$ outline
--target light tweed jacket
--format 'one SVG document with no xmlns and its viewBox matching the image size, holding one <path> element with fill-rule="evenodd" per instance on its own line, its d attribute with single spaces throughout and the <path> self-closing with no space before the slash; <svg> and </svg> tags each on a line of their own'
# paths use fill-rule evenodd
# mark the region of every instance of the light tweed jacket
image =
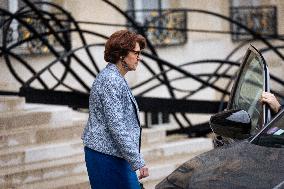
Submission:
<svg viewBox="0 0 284 189">
<path fill-rule="evenodd" d="M 119 72 L 117 68 L 114 64 L 110 63 L 97 75 L 97 77 L 94 82 L 90 93 L 89 104 L 89 118 L 83 133 L 82 138 L 84 145 L 99 152 L 123 158 L 129 162 L 133 170 L 136 170 L 146 165 L 140 153 L 141 134 L 141 130 L 139 118 L 139 110 L 135 99 L 130 90 L 126 81 Z"/>
</svg>

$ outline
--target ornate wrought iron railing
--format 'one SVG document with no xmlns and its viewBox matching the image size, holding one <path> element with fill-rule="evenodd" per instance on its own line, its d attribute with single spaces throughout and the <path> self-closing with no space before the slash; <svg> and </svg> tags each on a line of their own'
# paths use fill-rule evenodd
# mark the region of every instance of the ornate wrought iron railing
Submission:
<svg viewBox="0 0 284 189">
<path fill-rule="evenodd" d="M 0 26 L 4 30 L 2 43 L 0 47 L 0 53 L 12 74 L 21 85 L 19 95 L 25 96 L 28 102 L 68 105 L 75 108 L 88 108 L 88 97 L 91 85 L 90 78 L 94 79 L 101 69 L 91 51 L 97 48 L 101 48 L 105 43 L 87 43 L 86 35 L 93 36 L 106 40 L 107 36 L 101 33 L 80 28 L 84 24 L 92 24 L 108 26 L 130 27 L 147 38 L 148 50 L 142 53 L 144 59 L 141 63 L 147 77 L 140 80 L 131 88 L 139 104 L 141 111 L 145 113 L 145 126 L 149 126 L 148 116 L 152 115 L 154 123 L 160 117 L 166 121 L 169 113 L 181 128 L 170 132 L 175 133 L 183 132 L 197 136 L 207 134 L 210 130 L 207 122 L 199 124 L 193 124 L 190 117 L 195 113 L 209 114 L 216 113 L 225 107 L 224 99 L 228 96 L 234 73 L 239 65 L 240 60 L 232 58 L 240 49 L 249 43 L 257 41 L 267 46 L 259 50 L 263 53 L 272 52 L 281 59 L 284 60 L 281 50 L 283 46 L 274 46 L 271 40 L 283 42 L 282 36 L 264 36 L 252 30 L 245 25 L 228 17 L 210 11 L 191 9 L 166 9 L 157 19 L 175 13 L 208 15 L 238 26 L 247 33 L 255 37 L 251 40 L 246 40 L 235 47 L 228 55 L 221 59 L 209 59 L 193 61 L 177 65 L 160 57 L 147 32 L 153 29 L 160 31 L 191 32 L 201 32 L 227 35 L 236 34 L 231 31 L 218 31 L 184 28 L 172 28 L 156 25 L 140 25 L 124 11 L 110 1 L 102 0 L 128 20 L 126 24 L 116 24 L 76 21 L 71 14 L 56 4 L 48 2 L 32 3 L 28 0 L 23 0 L 26 6 L 14 13 L 0 8 L 0 13 L 6 17 Z M 28 62 L 28 58 L 18 53 L 17 48 L 36 40 L 40 42 L 54 58 L 45 64 L 43 68 L 37 70 Z M 13 21 L 18 22 L 30 35 L 15 41 L 8 40 L 9 26 Z M 218 101 L 192 99 L 192 96 L 197 95 L 208 88 L 222 94 Z M 167 99 L 149 97 L 150 92 L 159 88 L 166 88 L 168 95 Z M 205 64 L 215 67 L 211 71 L 203 70 L 199 73 L 194 73 L 189 70 L 198 64 Z M 77 33 L 82 45 L 74 47 L 71 44 L 70 35 Z M 37 25 L 41 26 L 40 31 L 27 20 L 30 15 L 37 19 Z M 44 11 L 38 8 L 37 4 L 48 6 L 56 10 L 52 12 Z M 272 74 L 271 79 L 280 85 L 284 85 L 284 80 Z M 178 86 L 178 82 L 187 83 L 195 82 L 195 86 L 187 85 Z M 0 91 L 0 94 L 16 94 L 10 91 Z M 283 98 L 283 95 L 273 89 L 274 93 Z M 79 53 L 85 54 L 87 58 L 80 58 Z M 21 72 L 17 71 L 18 64 L 22 66 Z M 222 80 L 223 85 L 217 84 Z M 155 10 L 142 10 L 146 12 Z M 58 45 L 53 46 L 53 42 Z M 57 15 L 65 15 L 60 17 Z"/>
</svg>

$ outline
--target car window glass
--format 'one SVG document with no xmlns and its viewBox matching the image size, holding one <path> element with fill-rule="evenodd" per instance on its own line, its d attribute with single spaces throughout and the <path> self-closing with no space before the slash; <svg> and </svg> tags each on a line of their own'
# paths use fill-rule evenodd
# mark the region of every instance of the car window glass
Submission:
<svg viewBox="0 0 284 189">
<path fill-rule="evenodd" d="M 256 134 L 262 126 L 262 110 L 263 106 L 259 100 L 261 96 L 263 89 L 264 81 L 263 70 L 263 66 L 261 61 L 251 53 L 250 54 L 246 63 L 241 73 L 240 77 L 232 103 L 232 108 L 237 109 L 242 109 L 248 112 L 251 118 L 252 125 L 251 134 Z"/>
<path fill-rule="evenodd" d="M 271 147 L 280 147 L 284 148 L 284 110 L 282 110 L 267 126 L 256 138 L 252 143 L 254 143 L 260 145 Z"/>
</svg>

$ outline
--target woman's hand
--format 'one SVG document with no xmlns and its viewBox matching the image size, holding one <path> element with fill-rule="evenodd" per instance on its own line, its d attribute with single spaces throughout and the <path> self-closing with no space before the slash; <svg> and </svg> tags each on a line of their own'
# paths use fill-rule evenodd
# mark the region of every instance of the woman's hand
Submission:
<svg viewBox="0 0 284 189">
<path fill-rule="evenodd" d="M 261 98 L 261 102 L 267 103 L 270 107 L 274 113 L 278 113 L 281 107 L 280 103 L 278 101 L 275 96 L 271 93 L 267 92 L 263 92 Z"/>
<path fill-rule="evenodd" d="M 140 174 L 139 177 L 139 181 L 141 179 L 149 176 L 149 172 L 147 167 L 145 166 L 139 169 Z"/>
</svg>

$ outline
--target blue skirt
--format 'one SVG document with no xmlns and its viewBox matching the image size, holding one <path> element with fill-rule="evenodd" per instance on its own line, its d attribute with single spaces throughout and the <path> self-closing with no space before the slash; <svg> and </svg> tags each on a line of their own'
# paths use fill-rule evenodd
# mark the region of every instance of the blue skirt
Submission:
<svg viewBox="0 0 284 189">
<path fill-rule="evenodd" d="M 121 158 L 101 153 L 91 149 L 87 147 L 84 147 L 85 153 L 85 160 L 89 179 L 92 189 L 140 189 L 138 179 L 136 173 L 132 169 L 129 163 L 125 160 Z"/>
</svg>

